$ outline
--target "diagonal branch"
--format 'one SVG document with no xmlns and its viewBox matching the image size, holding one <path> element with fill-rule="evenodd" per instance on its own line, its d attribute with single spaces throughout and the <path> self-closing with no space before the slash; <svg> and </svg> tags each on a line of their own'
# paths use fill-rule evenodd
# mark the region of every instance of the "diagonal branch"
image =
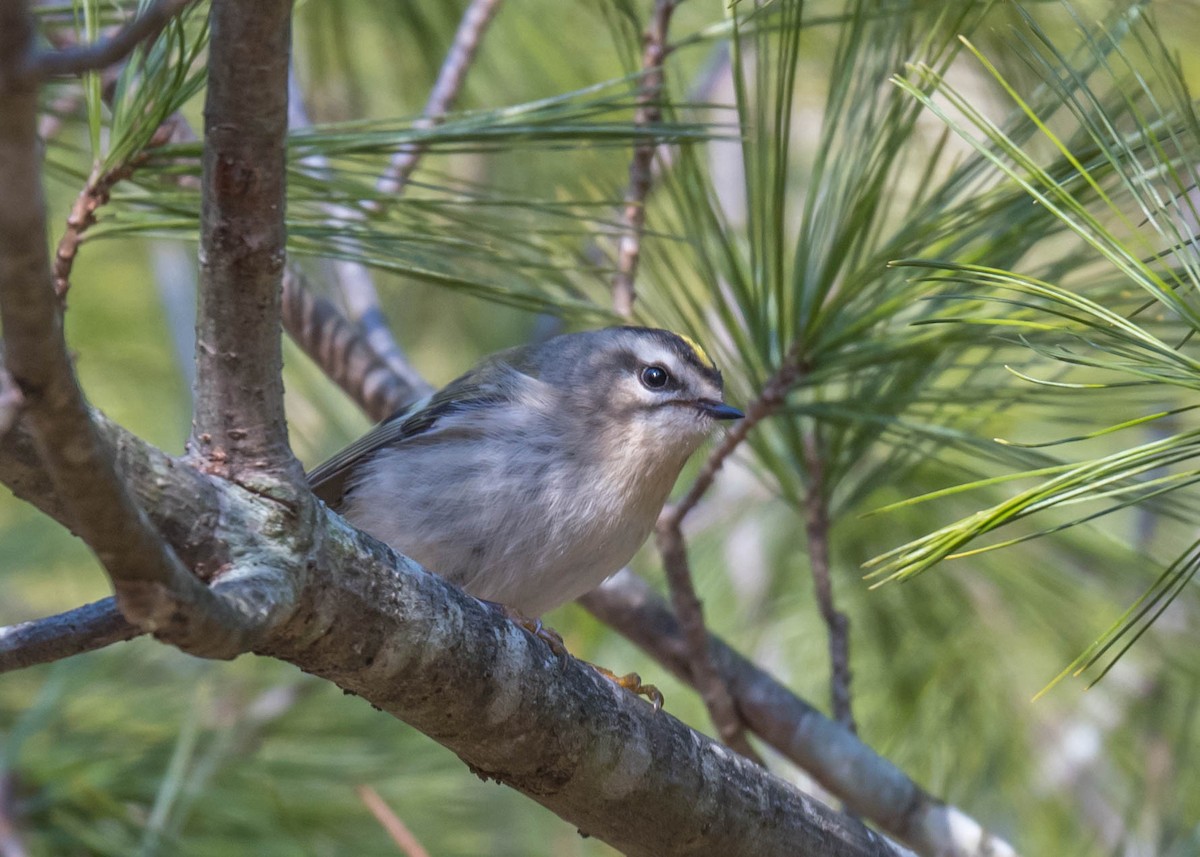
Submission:
<svg viewBox="0 0 1200 857">
<path fill-rule="evenodd" d="M 332 302 L 316 294 L 307 284 L 305 276 L 294 264 L 288 264 L 283 275 L 282 324 L 293 340 L 372 420 L 382 421 L 430 390 L 428 384 L 418 377 L 420 385 L 414 387 L 405 377 L 401 377 L 377 354 L 359 328 L 346 319 Z"/>
<path fill-rule="evenodd" d="M 287 82 L 291 37 L 291 0 L 263 0 L 250 4 L 227 0 L 214 0 L 210 16 L 211 33 L 202 171 L 200 282 L 197 321 L 195 401 L 191 451 L 212 472 L 239 481 L 284 477 L 298 483 L 302 473 L 289 448 L 283 402 L 280 326 L 281 280 L 285 256 Z"/>
<path fill-rule="evenodd" d="M 850 683 L 851 679 L 849 645 L 849 619 L 844 613 L 836 609 L 830 572 L 828 500 L 822 451 L 814 428 L 805 433 L 802 440 L 808 480 L 804 503 L 806 535 L 808 541 L 810 564 L 817 604 L 828 631 L 831 672 L 830 680 L 832 709 L 836 719 L 852 732 L 858 731 L 852 711 Z"/>
<path fill-rule="evenodd" d="M 654 140 L 646 140 L 635 144 L 629 170 L 629 182 L 624 201 L 623 226 L 617 249 L 617 267 L 612 286 L 614 310 L 624 318 L 631 318 L 636 295 L 635 286 L 645 220 L 645 205 L 652 181 L 652 165 L 658 146 Z M 661 123 L 664 82 L 663 65 L 668 52 L 667 33 L 671 17 L 680 0 L 656 0 L 651 19 L 643 38 L 642 76 L 634 122 L 639 129 Z"/>
<path fill-rule="evenodd" d="M 370 346 L 406 383 L 422 394 L 430 392 L 423 380 L 412 369 L 395 339 L 381 310 L 379 297 L 370 273 L 364 266 L 349 261 L 337 261 L 334 265 L 335 276 L 351 320 L 361 328 Z M 472 0 L 462 18 L 416 127 L 429 128 L 441 123 L 457 98 L 486 29 L 499 8 L 501 0 Z M 399 148 L 376 186 L 380 196 L 402 194 L 425 149 L 424 145 L 412 144 Z M 377 212 L 379 205 L 372 202 L 365 210 Z"/>
<path fill-rule="evenodd" d="M 711 486 L 719 469 L 759 422 L 771 415 L 783 404 L 787 393 L 802 374 L 798 346 L 787 353 L 779 370 L 768 380 L 759 396 L 745 410 L 745 417 L 737 422 L 708 457 L 687 493 L 678 503 L 666 508 L 660 516 L 656 528 L 657 545 L 663 560 L 674 608 L 682 626 L 691 660 L 691 673 L 720 735 L 731 747 L 746 747 L 744 723 L 713 661 L 701 604 L 695 592 L 682 527 L 684 520 Z"/>
<path fill-rule="evenodd" d="M 120 61 L 133 51 L 139 44 L 153 40 L 173 17 L 177 15 L 194 0 L 158 0 L 141 14 L 111 36 L 95 43 L 56 51 L 33 53 L 23 71 L 32 79 L 43 79 L 55 76 L 76 75 L 84 72 L 103 69 Z"/>
<path fill-rule="evenodd" d="M 236 552 L 261 539 L 263 529 L 286 543 L 273 559 L 283 574 L 305 579 L 294 610 L 260 636 L 254 651 L 284 660 L 332 682 L 433 737 L 459 755 L 477 774 L 501 781 L 542 804 L 585 831 L 636 857 L 708 853 L 728 855 L 889 855 L 905 853 L 843 816 L 618 688 L 575 660 L 560 661 L 542 642 L 456 588 L 327 513 L 314 520 L 255 527 L 280 504 L 225 480 L 208 478 L 185 466 L 163 467 L 168 457 L 114 425 L 99 423 L 107 444 L 122 451 L 124 472 L 160 528 L 182 554 L 196 541 L 229 545 Z M 20 430 L 0 443 L 0 472 L 6 482 L 12 477 Z M 18 479 L 28 497 L 48 509 L 56 508 L 45 483 Z M 217 591 L 236 591 L 243 583 L 222 577 Z"/>
<path fill-rule="evenodd" d="M 420 120 L 414 126 L 425 130 L 440 124 L 451 109 L 465 81 L 466 74 L 473 62 L 484 33 L 498 10 L 502 0 L 472 0 L 462 17 L 452 42 L 428 97 Z M 400 148 L 392 157 L 388 169 L 376 185 L 380 194 L 397 194 L 402 193 L 425 150 L 419 143 Z"/>
<path fill-rule="evenodd" d="M 899 771 L 838 724 L 831 721 L 715 636 L 711 638 L 712 659 L 729 688 L 740 716 L 761 739 L 807 771 L 852 810 L 917 848 L 925 857 L 1005 857 L 1015 852 L 965 814 L 928 796 Z M 132 483 L 157 526 L 188 564 L 204 566 L 209 548 L 222 540 L 209 509 L 234 507 L 218 498 L 222 486 L 171 460 L 96 414 L 94 418 L 110 445 L 121 452 L 121 469 L 134 476 Z M 692 686 L 696 686 L 689 647 L 674 615 L 644 582 L 624 572 L 581 600 L 584 606 Z M 20 632 L 0 633 L 0 673 L 100 647 L 88 641 L 119 630 L 121 620 L 111 599 L 75 611 L 15 626 Z M 11 433 L 0 439 L 0 481 L 20 497 L 61 522 L 66 509 L 45 480 L 32 440 L 20 421 Z M 293 561 L 297 553 L 285 550 L 280 565 Z M 68 635 L 66 643 L 54 644 L 57 634 Z"/>
</svg>

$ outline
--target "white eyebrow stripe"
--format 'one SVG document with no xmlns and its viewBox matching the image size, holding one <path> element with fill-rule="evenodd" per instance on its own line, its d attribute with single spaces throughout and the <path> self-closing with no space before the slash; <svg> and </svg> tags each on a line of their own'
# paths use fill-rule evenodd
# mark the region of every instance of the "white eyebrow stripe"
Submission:
<svg viewBox="0 0 1200 857">
<path fill-rule="evenodd" d="M 679 374 L 682 367 L 682 362 L 674 352 L 667 348 L 656 343 L 645 343 L 646 347 L 638 351 L 638 357 L 648 364 L 658 364 L 668 368 L 675 374 Z"/>
</svg>

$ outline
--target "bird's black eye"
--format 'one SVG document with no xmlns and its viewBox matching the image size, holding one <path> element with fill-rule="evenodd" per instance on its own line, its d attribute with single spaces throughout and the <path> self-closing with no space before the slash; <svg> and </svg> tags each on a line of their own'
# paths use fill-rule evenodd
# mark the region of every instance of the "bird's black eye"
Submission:
<svg viewBox="0 0 1200 857">
<path fill-rule="evenodd" d="M 641 370 L 640 378 L 643 385 L 650 389 L 661 389 L 665 387 L 670 379 L 670 375 L 663 367 L 656 365 L 650 365 Z"/>
</svg>

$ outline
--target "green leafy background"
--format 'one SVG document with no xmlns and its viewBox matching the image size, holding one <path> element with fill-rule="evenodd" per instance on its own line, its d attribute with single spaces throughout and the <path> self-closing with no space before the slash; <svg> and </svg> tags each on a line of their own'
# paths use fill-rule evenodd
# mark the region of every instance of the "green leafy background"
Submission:
<svg viewBox="0 0 1200 857">
<path fill-rule="evenodd" d="M 827 636 L 813 601 L 803 523 L 805 499 L 817 494 L 830 509 L 835 596 L 851 620 L 854 705 L 862 737 L 933 793 L 958 805 L 1029 855 L 1200 855 L 1195 584 L 1197 433 L 1190 425 L 1200 373 L 1192 335 L 1198 323 L 1196 234 L 1200 130 L 1189 90 L 1199 72 L 1188 50 L 1200 33 L 1200 5 L 1168 3 L 688 2 L 675 14 L 665 127 L 673 156 L 649 201 L 638 318 L 699 338 L 725 372 L 731 402 L 746 403 L 784 360 L 796 359 L 801 377 L 782 410 L 759 428 L 690 521 L 692 562 L 711 627 L 820 706 L 828 700 Z M 445 383 L 485 353 L 557 330 L 610 321 L 607 286 L 631 144 L 644 133 L 630 124 L 647 2 L 535 0 L 505 5 L 487 35 L 455 115 L 434 130 L 413 128 L 464 2 L 299 3 L 296 16 L 296 69 L 315 127 L 292 135 L 289 249 L 318 283 L 332 257 L 372 265 L 397 336 L 426 378 Z M 517 794 L 476 780 L 450 752 L 330 686 L 266 659 L 207 664 L 144 640 L 0 678 L 0 775 L 11 783 L 16 824 L 35 855 L 399 854 L 355 790 L 374 787 L 434 855 L 563 855 L 612 853 Z M 103 207 L 74 268 L 66 326 L 87 395 L 113 418 L 170 451 L 179 453 L 189 422 L 187 342 L 198 212 L 196 143 L 156 148 Z M 88 175 L 124 163 L 176 109 L 200 127 L 205 37 L 202 5 L 124 71 L 108 108 L 99 78 L 60 83 L 44 93 L 65 123 L 46 150 L 53 242 Z M 0 623 L 23 621 L 108 595 L 103 575 L 80 543 L 11 498 L 0 507 Z M 310 466 L 366 428 L 366 421 L 290 343 L 285 347 L 291 442 Z M 707 730 L 703 704 L 623 640 L 571 605 L 548 617 L 576 654 L 659 683 L 673 715 Z M 396 148 L 419 141 L 430 147 L 405 197 L 363 218 L 377 175 Z M 116 5 L 41 6 L 43 27 L 87 34 L 114 19 Z M 647 548 L 634 565 L 660 583 L 658 558 Z M 819 449 L 824 473 L 814 484 L 805 445 Z M 786 761 L 770 759 L 779 774 L 809 785 Z M 703 84 L 726 61 L 737 71 Z"/>
</svg>

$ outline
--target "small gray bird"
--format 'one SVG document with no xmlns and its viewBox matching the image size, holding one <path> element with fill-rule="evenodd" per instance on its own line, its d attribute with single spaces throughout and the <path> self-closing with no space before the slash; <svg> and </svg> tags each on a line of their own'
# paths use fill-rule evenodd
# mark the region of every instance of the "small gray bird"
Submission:
<svg viewBox="0 0 1200 857">
<path fill-rule="evenodd" d="M 657 328 L 616 327 L 555 337 L 541 344 L 499 351 L 428 399 L 386 421 L 308 475 L 313 492 L 352 523 L 476 596 L 533 617 L 586 593 L 627 563 L 647 538 L 685 462 L 721 420 L 738 419 L 744 414 L 722 402 L 722 377 L 700 347 L 684 337 Z"/>
</svg>

